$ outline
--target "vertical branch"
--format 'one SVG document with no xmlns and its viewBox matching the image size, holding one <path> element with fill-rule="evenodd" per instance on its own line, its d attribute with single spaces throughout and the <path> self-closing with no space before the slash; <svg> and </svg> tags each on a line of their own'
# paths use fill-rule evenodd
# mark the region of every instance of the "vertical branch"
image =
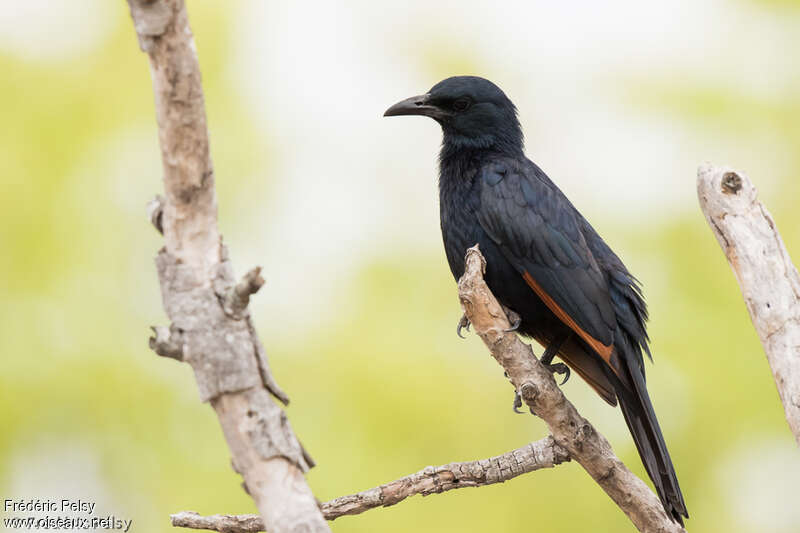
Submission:
<svg viewBox="0 0 800 533">
<path fill-rule="evenodd" d="M 698 169 L 697 190 L 701 208 L 729 263 L 740 286 L 751 319 L 760 339 L 772 371 L 791 431 L 800 445 L 800 277 L 790 258 L 772 217 L 757 197 L 757 191 L 748 177 L 731 169 L 705 164 Z"/>
<path fill-rule="evenodd" d="M 194 41 L 184 3 L 168 0 L 128 0 L 140 46 L 149 55 L 164 175 L 166 202 L 164 206 L 163 230 L 167 252 L 182 262 L 193 266 L 202 280 L 210 282 L 210 268 L 221 260 L 217 222 L 217 205 L 215 192 L 213 167 L 210 155 L 201 78 Z"/>
<path fill-rule="evenodd" d="M 164 233 L 165 245 L 156 258 L 164 308 L 172 323 L 169 328 L 156 328 L 151 345 L 158 354 L 188 362 L 194 371 L 202 401 L 210 402 L 217 414 L 232 456 L 233 468 L 243 476 L 245 488 L 253 498 L 270 533 L 295 531 L 330 532 L 304 476 L 312 461 L 298 441 L 284 412 L 269 394 L 286 404 L 289 400 L 274 380 L 247 307 L 249 297 L 263 285 L 256 269 L 237 284 L 217 227 L 217 207 L 200 72 L 194 43 L 183 0 L 128 0 L 140 47 L 149 56 L 163 165 L 165 197 L 159 204 L 151 206 L 151 218 Z"/>
</svg>

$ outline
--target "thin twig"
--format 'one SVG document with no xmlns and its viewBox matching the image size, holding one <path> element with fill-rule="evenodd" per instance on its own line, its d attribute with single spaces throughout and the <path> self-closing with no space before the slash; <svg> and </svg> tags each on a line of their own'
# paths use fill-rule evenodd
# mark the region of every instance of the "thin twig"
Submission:
<svg viewBox="0 0 800 533">
<path fill-rule="evenodd" d="M 416 494 L 428 495 L 466 487 L 477 487 L 504 482 L 526 473 L 545 468 L 550 468 L 569 460 L 569 455 L 563 448 L 557 445 L 552 437 L 548 437 L 499 456 L 475 461 L 452 463 L 434 467 L 430 466 L 416 473 L 359 493 L 340 497 L 324 503 L 320 506 L 324 517 L 329 521 L 345 515 L 356 515 L 375 508 L 392 506 Z M 224 515 L 202 516 L 190 510 L 171 515 L 172 526 L 212 530 L 229 533 L 253 533 L 265 530 L 259 515 Z"/>
<path fill-rule="evenodd" d="M 261 267 L 255 267 L 247 272 L 237 284 L 229 290 L 225 298 L 224 305 L 227 312 L 235 317 L 240 316 L 246 309 L 250 300 L 250 296 L 256 293 L 264 285 L 265 281 L 261 275 Z"/>
</svg>

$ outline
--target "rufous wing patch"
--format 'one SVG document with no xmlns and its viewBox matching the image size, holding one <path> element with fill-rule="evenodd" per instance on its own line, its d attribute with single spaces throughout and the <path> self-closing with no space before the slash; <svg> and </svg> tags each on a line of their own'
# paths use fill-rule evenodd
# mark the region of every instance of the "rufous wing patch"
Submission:
<svg viewBox="0 0 800 533">
<path fill-rule="evenodd" d="M 591 336 L 576 323 L 544 290 L 533 278 L 527 271 L 523 271 L 523 277 L 526 282 L 546 305 L 562 322 L 573 330 L 582 339 L 616 372 L 616 370 L 612 364 L 611 359 L 613 351 L 613 345 L 606 345 Z"/>
</svg>

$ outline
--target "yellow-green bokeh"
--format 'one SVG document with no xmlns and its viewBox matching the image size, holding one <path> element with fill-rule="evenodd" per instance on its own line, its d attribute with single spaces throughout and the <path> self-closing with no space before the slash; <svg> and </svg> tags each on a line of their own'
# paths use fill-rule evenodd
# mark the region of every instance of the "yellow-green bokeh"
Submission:
<svg viewBox="0 0 800 533">
<path fill-rule="evenodd" d="M 110 35 L 96 50 L 67 61 L 42 63 L 0 51 L 0 213 L 0 493 L 5 497 L 42 497 L 35 492 L 19 494 L 26 478 L 47 480 L 48 458 L 90 457 L 75 461 L 77 472 L 57 470 L 52 476 L 73 476 L 62 485 L 108 496 L 107 512 L 134 519 L 134 531 L 172 531 L 167 518 L 170 512 L 189 509 L 204 513 L 255 512 L 229 465 L 229 454 L 211 408 L 198 403 L 190 368 L 154 356 L 147 348 L 148 325 L 165 323 L 152 258 L 162 241 L 145 220 L 144 203 L 160 189 L 160 169 L 115 151 L 121 138 L 139 145 L 146 161 L 158 161 L 158 148 L 147 59 L 138 49 L 124 3 L 119 3 Z M 458 311 L 455 288 L 441 252 L 385 249 L 366 259 L 341 290 L 348 300 L 334 320 L 317 325 L 311 315 L 304 335 L 264 339 L 276 377 L 294 400 L 288 410 L 293 426 L 318 463 L 308 478 L 319 500 L 368 488 L 433 464 L 497 455 L 546 434 L 538 419 L 511 413 L 512 390 L 476 338 L 459 341 L 454 334 Z M 598 225 L 644 284 L 651 312 L 654 365 L 648 367 L 651 387 L 692 516 L 691 531 L 756 531 L 732 515 L 725 480 L 745 481 L 726 470 L 738 468 L 748 445 L 793 446 L 771 376 L 730 270 L 695 204 L 679 214 L 623 225 L 594 205 Z M 333 522 L 334 531 L 576 531 L 631 531 L 630 523 L 575 463 L 492 487 L 456 491 Z M 774 169 L 765 198 L 791 251 L 800 248 L 797 173 L 800 166 L 800 101 L 793 90 L 784 99 L 755 97 L 730 85 L 644 75 L 617 81 L 616 89 L 632 114 L 675 117 L 697 136 L 724 137 L 739 145 L 767 146 L 787 156 Z M 230 43 L 236 30 L 224 4 L 198 1 L 189 3 L 204 80 L 223 231 L 244 211 L 259 210 L 281 177 L 270 171 L 275 148 L 270 135 L 255 127 L 225 74 Z M 574 377 L 566 392 L 611 437 L 616 450 L 637 473 L 644 474 L 617 412 L 605 407 Z M 415 47 L 435 77 L 482 66 L 460 57 L 437 54 L 434 42 Z M 134 173 L 113 176 L 122 156 Z M 765 9 L 787 9 L 788 2 L 765 2 Z M 82 486 L 85 464 L 98 469 Z M 232 255 L 246 254 L 240 238 Z M 765 525 L 757 531 L 789 531 Z M 796 494 L 774 506 L 790 505 Z"/>
</svg>

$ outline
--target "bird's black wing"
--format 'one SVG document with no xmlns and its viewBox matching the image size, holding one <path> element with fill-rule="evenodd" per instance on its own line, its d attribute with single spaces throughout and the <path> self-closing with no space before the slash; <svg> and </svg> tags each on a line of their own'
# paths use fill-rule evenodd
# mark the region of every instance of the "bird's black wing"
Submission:
<svg viewBox="0 0 800 533">
<path fill-rule="evenodd" d="M 478 216 L 480 224 L 531 288 L 555 315 L 594 350 L 617 373 L 620 369 L 613 348 L 615 330 L 618 326 L 607 280 L 590 251 L 580 227 L 581 220 L 569 201 L 532 162 L 498 158 L 484 164 L 480 172 L 481 190 Z"/>
</svg>

